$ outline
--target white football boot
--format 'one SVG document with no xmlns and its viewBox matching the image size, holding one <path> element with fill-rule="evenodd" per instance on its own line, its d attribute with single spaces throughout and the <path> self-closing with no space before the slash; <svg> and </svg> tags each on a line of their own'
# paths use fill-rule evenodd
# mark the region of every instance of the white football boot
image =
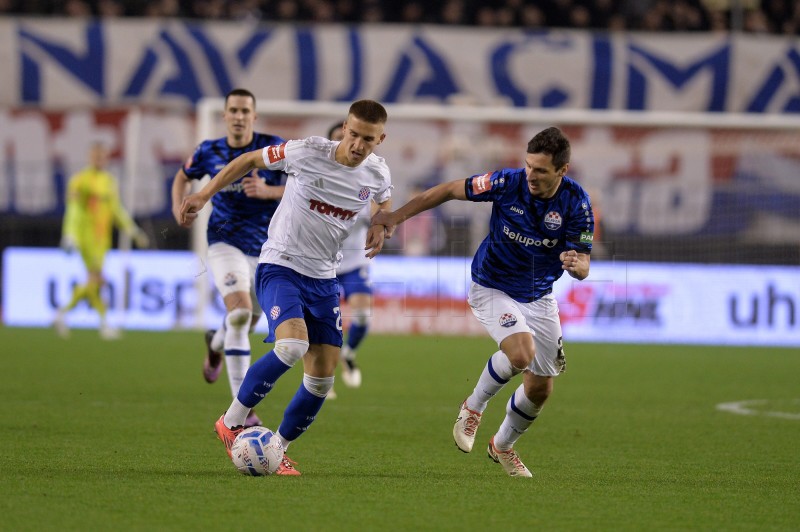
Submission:
<svg viewBox="0 0 800 532">
<path fill-rule="evenodd" d="M 510 476 L 519 477 L 532 477 L 532 474 L 522 462 L 515 450 L 511 449 L 504 451 L 497 450 L 494 445 L 494 437 L 492 437 L 487 448 L 488 455 L 493 461 L 500 464 Z"/>
<path fill-rule="evenodd" d="M 473 447 L 477 430 L 480 424 L 482 414 L 468 408 L 465 400 L 462 404 L 457 418 L 453 428 L 453 435 L 456 445 L 463 452 L 470 453 Z"/>
</svg>

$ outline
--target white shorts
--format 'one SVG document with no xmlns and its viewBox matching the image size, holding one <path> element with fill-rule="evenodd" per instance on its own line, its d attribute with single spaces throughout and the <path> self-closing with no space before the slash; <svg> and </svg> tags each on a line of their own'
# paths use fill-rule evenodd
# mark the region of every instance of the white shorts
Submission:
<svg viewBox="0 0 800 532">
<path fill-rule="evenodd" d="M 216 288 L 223 297 L 235 292 L 249 292 L 254 314 L 260 314 L 261 310 L 255 294 L 254 285 L 255 270 L 258 263 L 258 257 L 250 257 L 237 248 L 225 243 L 217 242 L 209 246 L 207 254 L 208 265 L 213 275 Z"/>
<path fill-rule="evenodd" d="M 531 303 L 519 303 L 500 290 L 484 287 L 473 282 L 470 287 L 468 301 L 475 316 L 486 329 L 499 346 L 504 339 L 515 333 L 530 333 L 534 335 L 535 349 L 535 357 L 527 369 L 537 376 L 558 376 L 559 368 L 556 359 L 562 346 L 562 332 L 557 301 L 551 293 Z"/>
</svg>

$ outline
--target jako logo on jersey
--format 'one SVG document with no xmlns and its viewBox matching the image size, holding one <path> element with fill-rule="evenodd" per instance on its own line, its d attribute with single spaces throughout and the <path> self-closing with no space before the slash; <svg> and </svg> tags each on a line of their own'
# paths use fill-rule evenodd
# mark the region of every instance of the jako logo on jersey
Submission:
<svg viewBox="0 0 800 532">
<path fill-rule="evenodd" d="M 517 319 L 515 315 L 508 313 L 504 313 L 499 320 L 499 324 L 504 327 L 508 328 L 513 326 L 517 323 Z"/>
<path fill-rule="evenodd" d="M 551 210 L 544 218 L 544 223 L 547 228 L 551 230 L 555 230 L 559 228 L 562 223 L 562 219 L 561 215 L 557 212 Z"/>
<path fill-rule="evenodd" d="M 279 306 L 273 306 L 270 310 L 270 316 L 272 320 L 276 320 L 280 314 L 281 311 Z"/>
<path fill-rule="evenodd" d="M 533 245 L 538 247 L 543 246 L 550 248 L 554 247 L 558 243 L 558 239 L 547 239 L 537 240 L 534 238 L 510 230 L 507 226 L 503 226 L 503 233 L 509 238 L 526 246 Z"/>
<path fill-rule="evenodd" d="M 227 273 L 224 279 L 224 285 L 229 287 L 234 285 L 237 283 L 237 279 L 233 273 Z"/>
<path fill-rule="evenodd" d="M 348 220 L 354 217 L 358 212 L 343 209 L 314 199 L 310 199 L 310 209 L 315 210 L 323 214 L 338 217 L 344 220 Z"/>
<path fill-rule="evenodd" d="M 369 198 L 370 192 L 368 188 L 367 187 L 363 187 L 359 192 L 358 197 L 361 200 L 365 200 Z"/>
<path fill-rule="evenodd" d="M 282 143 L 284 144 L 270 146 L 266 147 L 268 157 L 270 164 L 274 163 L 285 158 L 285 151 L 286 143 Z"/>
<path fill-rule="evenodd" d="M 515 206 L 511 206 L 510 209 L 511 211 L 521 215 L 525 214 L 524 213 L 523 209 L 519 207 Z"/>
<path fill-rule="evenodd" d="M 481 176 L 474 177 L 472 181 L 472 194 L 480 194 L 491 190 L 492 184 L 490 177 L 491 174 L 488 173 Z"/>
</svg>

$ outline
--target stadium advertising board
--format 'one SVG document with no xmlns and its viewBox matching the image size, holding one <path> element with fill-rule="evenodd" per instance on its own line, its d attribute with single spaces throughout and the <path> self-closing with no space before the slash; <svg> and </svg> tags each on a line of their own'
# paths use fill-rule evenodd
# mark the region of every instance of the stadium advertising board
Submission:
<svg viewBox="0 0 800 532">
<path fill-rule="evenodd" d="M 737 266 L 594 262 L 590 278 L 581 283 L 565 276 L 555 284 L 555 295 L 560 303 L 565 338 L 570 341 L 800 346 L 800 267 Z M 106 266 L 111 323 L 130 329 L 212 328 L 220 325 L 224 310 L 209 283 L 200 295 L 197 280 L 209 274 L 193 253 L 145 251 L 123 252 L 111 251 Z M 464 335 L 485 335 L 466 304 L 470 261 L 465 258 L 419 258 L 380 256 L 373 263 L 372 274 L 377 306 L 373 314 L 373 331 L 380 333 Z M 72 285 L 84 279 L 79 257 L 54 249 L 32 248 L 7 248 L 3 258 L 4 322 L 10 326 L 49 326 L 56 307 L 68 299 Z M 72 327 L 96 327 L 96 316 L 82 303 L 67 317 Z M 263 319 L 258 328 L 262 332 L 266 323 Z M 198 321 L 198 308 L 204 309 Z"/>
<path fill-rule="evenodd" d="M 0 18 L 0 64 L 9 66 L 0 81 L 0 105 L 54 107 L 140 104 L 186 106 L 206 97 L 222 96 L 235 86 L 254 87 L 259 97 L 287 100 L 349 101 L 369 96 L 387 103 L 431 102 L 444 103 L 458 96 L 482 105 L 509 104 L 517 107 L 779 113 L 800 113 L 798 56 L 800 43 L 788 37 L 744 34 L 675 34 L 528 30 L 520 28 L 482 29 L 408 25 L 271 25 L 236 22 L 200 22 L 163 19 L 70 19 Z"/>
</svg>

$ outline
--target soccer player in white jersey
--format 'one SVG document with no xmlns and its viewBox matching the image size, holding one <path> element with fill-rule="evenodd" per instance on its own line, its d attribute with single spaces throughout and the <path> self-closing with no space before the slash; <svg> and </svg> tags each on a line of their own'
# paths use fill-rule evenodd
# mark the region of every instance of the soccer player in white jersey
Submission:
<svg viewBox="0 0 800 532">
<path fill-rule="evenodd" d="M 216 192 L 256 168 L 285 171 L 289 176 L 283 197 L 270 223 L 267 240 L 263 245 L 256 274 L 257 297 L 268 318 L 269 334 L 266 341 L 275 343 L 274 348 L 250 367 L 235 399 L 214 425 L 228 453 L 235 438 L 241 431 L 249 410 L 263 400 L 281 376 L 302 358 L 304 371 L 303 381 L 287 407 L 277 433 L 285 449 L 309 428 L 321 408 L 334 381 L 334 374 L 343 341 L 339 289 L 336 274 L 342 244 L 356 222 L 357 213 L 372 200 L 383 209 L 389 209 L 392 185 L 389 167 L 373 151 L 385 138 L 386 109 L 373 100 L 359 100 L 351 105 L 344 126 L 344 138 L 339 143 L 319 136 L 291 141 L 241 155 L 227 165 L 197 193 L 184 198 L 180 213 L 184 223 L 189 224 L 197 217 L 197 213 Z M 374 257 L 383 248 L 383 237 L 373 230 L 371 242 L 364 249 L 368 257 Z M 286 455 L 276 474 L 300 475 L 292 462 Z"/>
<path fill-rule="evenodd" d="M 551 127 L 535 135 L 528 144 L 524 168 L 501 170 L 441 184 L 425 191 L 394 212 L 375 214 L 367 239 L 390 236 L 396 225 L 413 216 L 451 199 L 493 202 L 489 231 L 473 259 L 469 303 L 475 315 L 501 348 L 490 357 L 471 394 L 463 401 L 453 431 L 456 446 L 465 453 L 471 452 L 482 414 L 489 402 L 516 374 L 523 373 L 522 382 L 509 399 L 504 420 L 487 445 L 489 457 L 500 464 L 510 476 L 533 476 L 512 447 L 537 417 L 553 388 L 553 379 L 565 369 L 566 363 L 562 347 L 562 334 L 557 303 L 552 294 L 553 283 L 565 272 L 580 281 L 588 277 L 594 226 L 594 219 L 589 197 L 578 183 L 566 176 L 570 159 L 570 142 L 558 128 Z"/>
<path fill-rule="evenodd" d="M 260 249 L 267 236 L 267 229 L 283 192 L 286 175 L 281 171 L 262 170 L 243 177 L 221 191 L 212 201 L 213 207 L 206 232 L 208 248 L 207 259 L 217 289 L 222 296 L 226 311 L 223 326 L 215 331 L 207 331 L 205 335 L 207 351 L 203 366 L 203 376 L 207 382 L 214 383 L 222 371 L 223 351 L 231 393 L 235 397 L 251 361 L 251 349 L 249 335 L 262 313 L 255 295 L 253 280 Z M 191 181 L 211 176 L 241 154 L 284 142 L 282 137 L 253 131 L 256 120 L 256 98 L 249 90 L 238 88 L 226 94 L 223 117 L 226 127 L 226 136 L 201 142 L 185 163 L 175 174 L 171 193 L 173 214 L 180 225 L 180 207 L 183 199 L 191 190 Z M 245 426 L 261 425 L 261 421 L 253 410 L 248 417 Z"/>
<path fill-rule="evenodd" d="M 347 387 L 359 388 L 362 381 L 361 371 L 356 362 L 357 349 L 366 336 L 369 328 L 372 305 L 372 290 L 370 280 L 370 260 L 362 253 L 375 203 L 371 202 L 359 212 L 354 228 L 342 245 L 342 259 L 337 271 L 337 276 L 350 318 L 350 323 L 340 356 L 342 380 Z M 343 124 L 337 123 L 330 128 L 327 135 L 329 139 L 338 141 L 344 138 Z M 328 398 L 334 398 L 333 389 Z"/>
</svg>

